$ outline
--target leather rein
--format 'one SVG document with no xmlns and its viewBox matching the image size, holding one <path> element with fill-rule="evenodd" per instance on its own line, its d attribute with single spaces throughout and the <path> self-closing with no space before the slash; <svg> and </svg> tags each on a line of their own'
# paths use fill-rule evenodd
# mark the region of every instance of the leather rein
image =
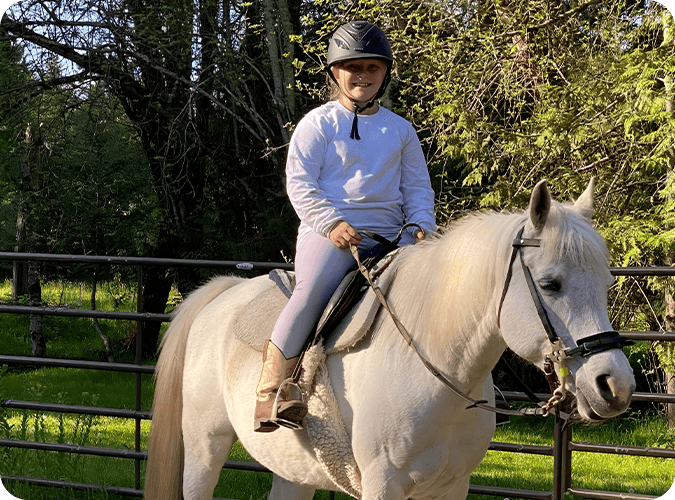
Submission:
<svg viewBox="0 0 675 500">
<path fill-rule="evenodd" d="M 565 396 L 564 385 L 559 381 L 554 368 L 556 363 L 559 365 L 559 373 L 563 379 L 570 374 L 566 365 L 566 361 L 577 355 L 587 357 L 610 349 L 621 348 L 634 343 L 620 337 L 616 331 L 605 331 L 578 340 L 575 348 L 566 347 L 563 341 L 557 334 L 549 319 L 545 308 L 535 284 L 530 270 L 525 264 L 521 249 L 525 247 L 540 247 L 540 239 L 523 238 L 524 226 L 519 231 L 512 245 L 512 253 L 499 305 L 497 323 L 500 328 L 501 311 L 513 273 L 513 265 L 517 255 L 520 255 L 521 266 L 532 298 L 543 327 L 552 345 L 552 351 L 545 358 L 544 372 L 549 383 L 552 395 L 548 401 L 534 400 L 539 406 L 517 410 L 508 410 L 489 405 L 487 400 L 475 400 L 454 385 L 448 378 L 420 353 L 407 330 L 388 305 L 383 293 L 371 277 L 370 271 L 360 260 L 356 245 L 350 248 L 360 271 L 367 280 L 376 296 L 391 317 L 400 333 L 431 374 L 458 396 L 470 404 L 465 409 L 478 408 L 495 413 L 512 416 L 548 416 L 553 409 L 558 416 L 566 420 L 570 416 L 559 410 L 558 406 Z M 404 231 L 408 226 L 422 229 L 418 224 L 410 223 L 404 225 L 394 242 L 390 242 L 378 235 L 367 231 L 360 232 L 378 241 L 396 245 Z"/>
</svg>

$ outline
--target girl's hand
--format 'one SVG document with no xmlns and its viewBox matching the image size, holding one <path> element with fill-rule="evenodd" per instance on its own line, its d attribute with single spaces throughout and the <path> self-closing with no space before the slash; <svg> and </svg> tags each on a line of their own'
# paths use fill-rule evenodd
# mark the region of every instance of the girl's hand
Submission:
<svg viewBox="0 0 675 500">
<path fill-rule="evenodd" d="M 424 232 L 420 230 L 415 235 L 416 239 L 419 240 L 424 240 L 425 238 L 425 234 Z"/>
<path fill-rule="evenodd" d="M 362 239 L 362 237 L 351 225 L 344 221 L 341 221 L 332 229 L 329 235 L 329 239 L 340 249 L 349 249 L 351 245 L 358 246 Z"/>
</svg>

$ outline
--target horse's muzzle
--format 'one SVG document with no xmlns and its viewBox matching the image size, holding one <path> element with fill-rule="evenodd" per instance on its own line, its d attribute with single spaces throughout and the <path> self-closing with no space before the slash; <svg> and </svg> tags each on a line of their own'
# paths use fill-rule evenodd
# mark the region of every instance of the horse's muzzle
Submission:
<svg viewBox="0 0 675 500">
<path fill-rule="evenodd" d="M 577 373 L 577 392 L 578 410 L 582 417 L 593 421 L 602 420 L 614 417 L 624 412 L 630 404 L 635 387 L 635 380 L 631 371 L 615 369 L 604 371 L 595 371 L 596 376 L 589 375 L 594 372 L 589 366 L 585 366 Z"/>
</svg>

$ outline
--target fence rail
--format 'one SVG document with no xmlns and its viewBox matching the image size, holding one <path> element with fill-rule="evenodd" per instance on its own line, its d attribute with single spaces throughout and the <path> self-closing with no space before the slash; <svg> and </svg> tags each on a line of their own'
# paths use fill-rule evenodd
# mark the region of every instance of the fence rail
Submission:
<svg viewBox="0 0 675 500">
<path fill-rule="evenodd" d="M 104 490 L 109 493 L 132 497 L 142 497 L 140 462 L 147 460 L 147 452 L 141 449 L 141 422 L 152 418 L 151 412 L 141 410 L 141 376 L 154 374 L 154 366 L 141 365 L 142 323 L 148 321 L 169 322 L 171 315 L 159 314 L 82 310 L 65 308 L 0 305 L 0 314 L 44 315 L 138 321 L 136 364 L 107 363 L 77 360 L 0 355 L 0 365 L 19 365 L 59 367 L 111 371 L 136 374 L 136 408 L 132 410 L 65 405 L 26 401 L 7 400 L 0 402 L 1 407 L 7 409 L 77 414 L 133 419 L 136 424 L 134 450 L 124 450 L 6 439 L 0 439 L 0 447 L 17 448 L 120 458 L 133 460 L 135 465 L 135 488 L 107 486 L 10 475 L 0 475 L 2 481 L 17 481 L 30 485 L 81 490 Z M 665 449 L 575 442 L 571 440 L 571 428 L 565 428 L 561 420 L 556 418 L 554 428 L 554 446 L 547 446 L 492 442 L 489 449 L 493 451 L 521 453 L 553 457 L 553 491 L 541 491 L 474 485 L 470 486 L 469 493 L 511 498 L 521 498 L 537 500 L 562 500 L 564 493 L 572 493 L 583 498 L 602 500 L 644 500 L 656 498 L 648 495 L 591 490 L 571 487 L 571 465 L 573 452 L 600 453 L 675 459 L 675 450 Z M 267 271 L 277 268 L 292 270 L 293 264 L 228 261 L 140 258 L 132 257 L 83 256 L 0 252 L 0 261 L 26 261 L 77 264 L 136 266 L 139 291 L 143 286 L 143 267 L 188 267 L 250 271 Z M 675 276 L 675 268 L 609 268 L 614 276 Z M 675 341 L 675 332 L 620 332 L 621 336 L 633 340 L 646 340 Z M 635 402 L 675 403 L 675 394 L 637 393 L 632 397 Z M 228 461 L 223 468 L 270 473 L 268 469 L 257 463 Z M 530 401 L 523 392 L 503 391 L 505 398 L 512 401 Z M 540 394 L 541 399 L 548 399 L 549 395 Z"/>
</svg>

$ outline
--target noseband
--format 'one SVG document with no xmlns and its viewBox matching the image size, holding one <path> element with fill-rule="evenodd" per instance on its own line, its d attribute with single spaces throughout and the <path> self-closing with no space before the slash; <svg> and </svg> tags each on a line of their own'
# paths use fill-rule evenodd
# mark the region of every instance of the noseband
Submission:
<svg viewBox="0 0 675 500">
<path fill-rule="evenodd" d="M 540 239 L 523 238 L 524 226 L 519 231 L 512 245 L 513 249 L 499 305 L 497 321 L 500 328 L 501 311 L 513 273 L 513 265 L 517 255 L 519 255 L 522 269 L 534 304 L 543 327 L 552 345 L 552 351 L 546 357 L 546 362 L 549 366 L 545 370 L 548 376 L 550 371 L 555 377 L 551 364 L 556 363 L 560 365 L 560 374 L 563 379 L 570 372 L 564 365 L 565 361 L 577 355 L 588 357 L 611 349 L 620 348 L 634 343 L 623 338 L 615 331 L 604 331 L 579 339 L 574 347 L 568 347 L 556 332 L 549 319 L 548 315 L 536 286 L 530 270 L 525 263 L 521 249 L 525 247 L 540 247 Z M 549 379 L 553 388 L 554 383 Z"/>
</svg>

